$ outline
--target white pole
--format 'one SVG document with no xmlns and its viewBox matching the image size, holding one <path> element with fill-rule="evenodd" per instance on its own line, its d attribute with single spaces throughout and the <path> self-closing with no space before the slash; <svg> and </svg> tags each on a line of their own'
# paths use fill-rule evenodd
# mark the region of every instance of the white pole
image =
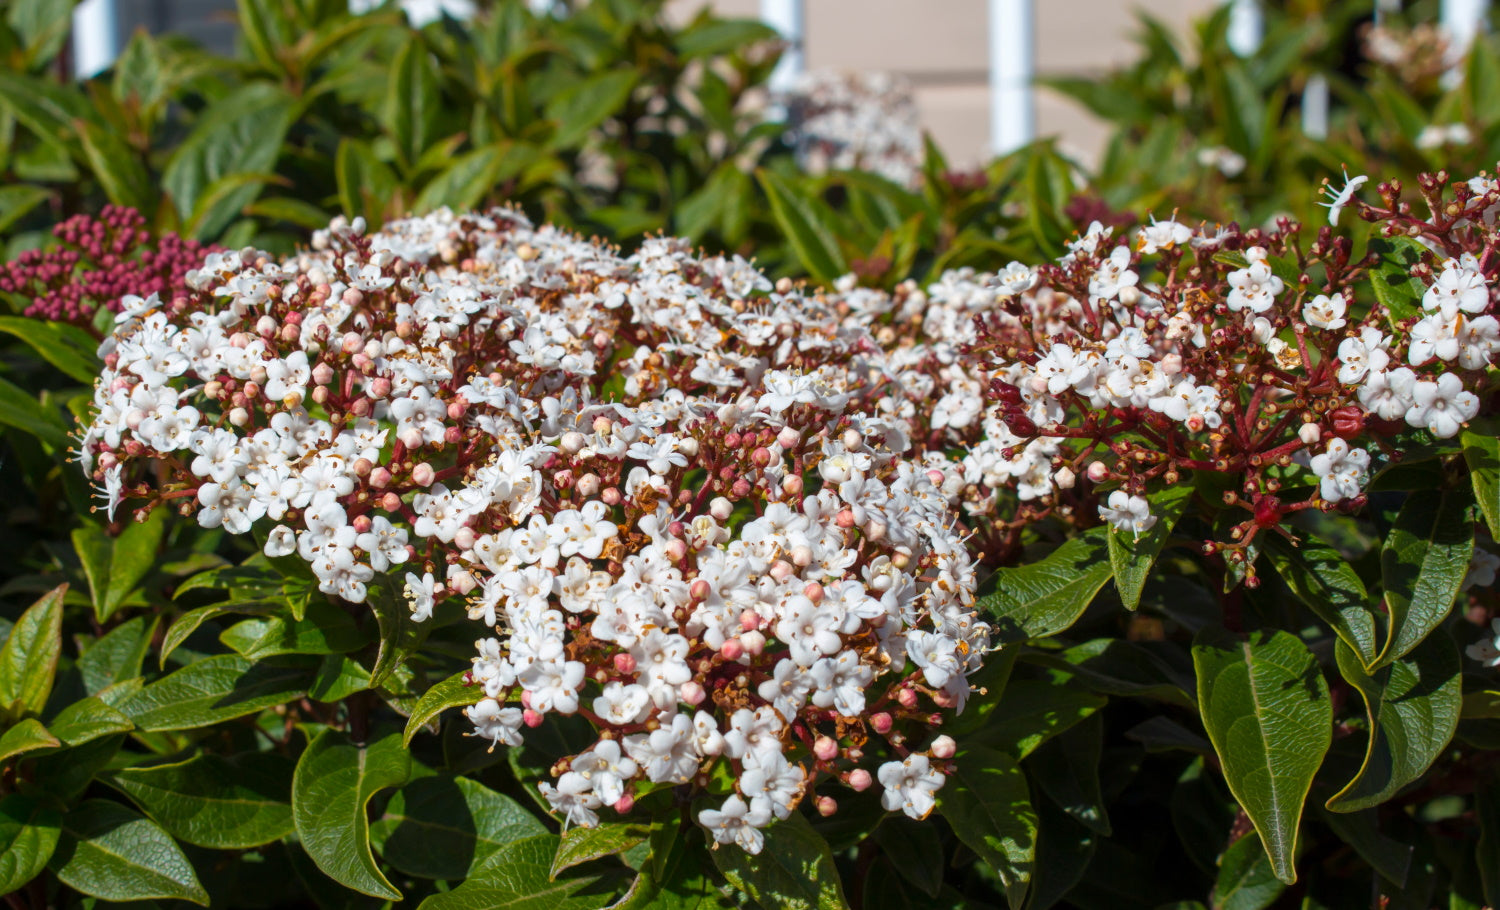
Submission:
<svg viewBox="0 0 1500 910">
<path fill-rule="evenodd" d="M 1034 29 L 1032 0 L 989 0 L 988 30 L 989 34 L 991 147 L 995 154 L 1002 155 L 1016 150 L 1034 140 L 1035 118 L 1032 95 Z"/>
<path fill-rule="evenodd" d="M 83 0 L 72 12 L 72 47 L 75 78 L 86 79 L 106 69 L 113 63 L 119 52 L 118 25 L 115 0 Z"/>
<path fill-rule="evenodd" d="M 1323 74 L 1317 73 L 1310 76 L 1304 89 L 1302 108 L 1302 120 L 1303 132 L 1312 139 L 1325 139 L 1328 133 L 1330 97 L 1328 81 Z"/>
<path fill-rule="evenodd" d="M 761 17 L 764 22 L 779 32 L 788 45 L 771 75 L 768 86 L 774 93 L 789 90 L 805 69 L 804 46 L 804 0 L 760 0 Z"/>
<path fill-rule="evenodd" d="M 1258 50 L 1263 39 L 1264 26 L 1263 15 L 1258 0 L 1223 0 L 1231 6 L 1227 38 L 1232 51 L 1242 57 L 1249 56 Z"/>
</svg>

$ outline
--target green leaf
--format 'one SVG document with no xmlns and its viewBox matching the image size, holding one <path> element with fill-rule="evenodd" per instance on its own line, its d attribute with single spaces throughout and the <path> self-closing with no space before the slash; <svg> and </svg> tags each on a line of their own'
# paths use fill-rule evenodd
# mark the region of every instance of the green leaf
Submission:
<svg viewBox="0 0 1500 910">
<path fill-rule="evenodd" d="M 0 425 L 9 426 L 31 435 L 55 451 L 66 450 L 72 445 L 72 441 L 55 408 L 43 403 L 31 394 L 8 380 L 0 379 Z"/>
<path fill-rule="evenodd" d="M 136 152 L 126 144 L 122 137 L 111 128 L 79 120 L 75 125 L 86 162 L 109 200 L 116 205 L 149 211 L 154 193 L 151 178 Z"/>
<path fill-rule="evenodd" d="M 14 0 L 7 11 L 6 22 L 13 28 L 25 47 L 27 61 L 33 67 L 50 61 L 61 49 L 69 34 L 71 23 L 71 16 L 75 0 Z"/>
<path fill-rule="evenodd" d="M 53 192 L 44 187 L 31 184 L 15 184 L 0 188 L 0 231 L 5 231 L 43 202 L 52 197 Z M 46 325 L 39 320 L 24 320 L 41 325 Z M 9 319 L 20 319 L 23 317 L 5 317 Z"/>
<path fill-rule="evenodd" d="M 161 646 L 159 664 L 164 668 L 170 654 L 193 634 L 202 624 L 210 619 L 230 613 L 241 613 L 264 614 L 279 608 L 280 604 L 261 602 L 244 604 L 216 604 L 190 610 L 177 618 L 168 629 Z"/>
<path fill-rule="evenodd" d="M 736 846 L 721 847 L 712 853 L 714 864 L 733 886 L 765 907 L 776 907 L 782 910 L 807 910 L 811 908 L 844 908 L 846 903 L 829 846 L 800 813 L 794 813 L 786 819 L 773 822 L 764 832 L 764 845 L 760 853 L 753 856 Z"/>
<path fill-rule="evenodd" d="M 1044 742 L 1082 721 L 1107 704 L 1105 697 L 1050 682 L 1035 680 L 1017 680 L 1009 683 L 1000 701 L 983 727 L 970 738 L 974 741 L 1004 751 L 1017 761 L 1022 760 Z"/>
<path fill-rule="evenodd" d="M 1494 436 L 1466 430 L 1462 435 L 1463 453 L 1470 472 L 1471 480 L 1477 502 L 1493 538 L 1500 539 L 1500 440 Z"/>
<path fill-rule="evenodd" d="M 640 76 L 640 72 L 633 68 L 612 70 L 596 74 L 572 83 L 547 102 L 544 115 L 558 125 L 549 145 L 552 149 L 567 149 L 578 145 L 592 132 L 612 116 L 616 115 L 626 103 Z"/>
<path fill-rule="evenodd" d="M 1065 543 L 1040 561 L 1013 568 L 1002 568 L 996 571 L 994 593 L 982 599 L 976 608 L 988 616 L 994 628 L 993 637 L 1000 643 L 1052 636 L 1066 630 L 1079 618 L 1112 574 L 1104 529 L 1097 528 Z"/>
<path fill-rule="evenodd" d="M 11 894 L 18 891 L 45 868 L 57 845 L 61 831 L 61 813 L 45 802 L 33 796 L 13 793 L 0 800 L 0 893 Z"/>
<path fill-rule="evenodd" d="M 174 837 L 200 847 L 229 850 L 247 849 L 276 841 L 294 830 L 291 805 L 291 762 L 274 753 L 249 753 L 226 758 L 206 753 L 175 764 L 121 769 L 105 779 L 123 792 Z"/>
<path fill-rule="evenodd" d="M 550 880 L 547 874 L 559 840 L 554 834 L 541 834 L 511 842 L 496 852 L 460 885 L 449 892 L 430 895 L 419 906 L 418 910 L 596 910 L 602 904 L 602 895 L 588 889 L 597 878 L 568 878 L 557 881 Z"/>
<path fill-rule="evenodd" d="M 299 109 L 299 102 L 279 86 L 264 81 L 250 82 L 214 102 L 198 119 L 191 132 L 172 155 L 162 174 L 162 188 L 171 196 L 181 218 L 189 219 L 198 208 L 199 197 L 214 184 L 234 174 L 263 174 L 272 172 L 287 132 Z M 221 200 L 215 215 L 200 222 L 198 238 L 214 237 L 258 192 L 258 185 L 243 185 L 230 197 Z"/>
<path fill-rule="evenodd" d="M 293 813 L 298 835 L 305 850 L 323 872 L 353 890 L 390 900 L 401 900 L 401 895 L 378 868 L 370 849 L 366 804 L 378 791 L 405 784 L 411 772 L 411 757 L 396 734 L 390 734 L 364 746 L 354 745 L 345 734 L 329 729 L 318 735 L 299 759 L 293 781 Z"/>
<path fill-rule="evenodd" d="M 374 665 L 370 670 L 371 686 L 381 686 L 399 666 L 403 665 L 422 643 L 431 629 L 431 625 L 413 621 L 401 586 L 393 576 L 384 576 L 370 586 L 367 604 L 376 617 L 379 637 L 378 649 Z"/>
<path fill-rule="evenodd" d="M 1091 830 L 1104 836 L 1110 836 L 1111 826 L 1100 783 L 1099 765 L 1102 757 L 1103 737 L 1103 716 L 1096 713 L 1038 747 L 1026 763 L 1025 767 L 1042 792 L 1064 812 Z"/>
<path fill-rule="evenodd" d="M 96 696 L 90 696 L 71 703 L 61 710 L 48 724 L 51 733 L 66 746 L 75 747 L 110 734 L 131 732 L 136 727 L 129 718 Z"/>
<path fill-rule="evenodd" d="M 366 218 L 371 228 L 377 226 L 383 219 L 387 204 L 397 191 L 398 181 L 395 174 L 387 164 L 379 159 L 369 144 L 357 139 L 346 138 L 340 142 L 335 158 L 335 176 L 339 198 L 344 212 L 350 219 L 361 215 Z"/>
<path fill-rule="evenodd" d="M 14 625 L 0 650 L 0 715 L 9 714 L 12 718 L 28 712 L 40 713 L 51 692 L 61 651 L 63 606 L 67 585 L 62 585 L 47 593 L 24 612 Z"/>
<path fill-rule="evenodd" d="M 1255 832 L 1251 831 L 1235 841 L 1224 853 L 1209 903 L 1216 910 L 1261 910 L 1271 905 L 1285 889 L 1285 884 L 1278 877 L 1274 867 Z"/>
<path fill-rule="evenodd" d="M 831 287 L 836 280 L 848 272 L 848 265 L 829 226 L 830 217 L 820 217 L 815 201 L 790 188 L 782 178 L 767 170 L 757 170 L 756 176 L 769 200 L 773 217 L 804 268 L 819 282 Z"/>
<path fill-rule="evenodd" d="M 575 827 L 563 832 L 549 872 L 549 878 L 554 880 L 564 871 L 585 862 L 618 854 L 646 841 L 651 836 L 651 826 L 639 823 L 624 822 L 601 824 L 593 828 Z"/>
<path fill-rule="evenodd" d="M 1407 655 L 1369 675 L 1346 646 L 1336 646 L 1335 656 L 1340 672 L 1359 691 L 1365 702 L 1369 726 L 1366 756 L 1356 777 L 1326 803 L 1330 810 L 1349 813 L 1382 803 L 1421 776 L 1449 743 L 1457 727 L 1461 704 L 1461 664 L 1456 648 L 1444 633 L 1429 636 Z"/>
<path fill-rule="evenodd" d="M 1125 607 L 1132 611 L 1138 608 L 1142 592 L 1151 569 L 1175 526 L 1194 494 L 1194 488 L 1190 483 L 1184 482 L 1151 495 L 1148 499 L 1152 514 L 1157 520 L 1150 530 L 1139 536 L 1129 535 L 1111 526 L 1107 527 L 1108 551 L 1116 588 Z"/>
<path fill-rule="evenodd" d="M 208 906 L 208 895 L 200 883 L 191 864 L 171 837 L 153 822 L 115 802 L 91 798 L 68 813 L 62 820 L 62 838 L 49 864 L 61 882 L 85 894 L 111 901 L 162 899 L 184 900 Z"/>
<path fill-rule="evenodd" d="M 150 647 L 159 623 L 159 617 L 136 616 L 111 630 L 89 647 L 75 664 L 89 693 L 97 693 L 117 683 L 140 675 L 145 656 Z"/>
<path fill-rule="evenodd" d="M 545 825 L 515 801 L 466 777 L 432 776 L 414 779 L 393 795 L 382 818 L 371 824 L 371 840 L 392 867 L 406 874 L 426 878 L 457 881 L 466 879 L 493 855 L 511 842 L 548 833 Z"/>
<path fill-rule="evenodd" d="M 734 19 L 710 18 L 685 28 L 675 36 L 677 51 L 685 59 L 700 57 L 713 57 L 745 50 L 756 44 L 779 40 L 779 33 L 764 23 L 753 19 Z"/>
<path fill-rule="evenodd" d="M 446 205 L 457 211 L 471 208 L 482 200 L 487 193 L 495 188 L 511 147 L 506 142 L 475 149 L 456 158 L 423 188 L 412 207 L 414 213 L 425 213 Z"/>
<path fill-rule="evenodd" d="M 1026 777 L 1014 760 L 1008 755 L 982 746 L 971 746 L 958 751 L 955 768 L 938 794 L 938 807 L 960 840 L 990 866 L 999 878 L 1011 908 L 1020 907 L 1028 891 L 1036 850 L 1038 815 L 1031 802 Z"/>
<path fill-rule="evenodd" d="M 415 165 L 432 140 L 442 103 L 441 87 L 429 59 L 430 53 L 419 32 L 412 32 L 391 65 L 386 94 L 385 125 L 403 161 L 409 167 Z"/>
<path fill-rule="evenodd" d="M 155 566 L 167 519 L 167 509 L 154 509 L 144 522 L 130 522 L 114 541 L 101 600 L 95 600 L 99 621 L 104 622 L 123 604 L 128 596 Z"/>
<path fill-rule="evenodd" d="M 1192 650 L 1197 675 L 1200 713 L 1231 790 L 1260 833 L 1278 879 L 1289 884 L 1296 880 L 1295 861 L 1298 829 L 1306 797 L 1315 774 L 1331 742 L 1332 708 L 1326 683 L 1312 654 L 1298 638 L 1286 632 L 1255 632 L 1244 642 L 1223 629 L 1209 628 L 1197 635 Z"/>
<path fill-rule="evenodd" d="M 352 694 L 372 688 L 370 674 L 359 661 L 344 655 L 330 654 L 324 657 L 309 688 L 308 696 L 317 701 L 328 703 L 337 703 Z"/>
<path fill-rule="evenodd" d="M 1349 844 L 1380 875 L 1398 888 L 1405 886 L 1414 850 L 1413 846 L 1383 835 L 1379 829 L 1379 812 L 1373 808 L 1351 813 L 1339 813 L 1321 809 L 1322 818 L 1342 842 Z"/>
<path fill-rule="evenodd" d="M 301 621 L 281 614 L 247 619 L 235 627 L 235 642 L 246 641 L 245 646 L 235 648 L 248 660 L 257 660 L 284 654 L 339 654 L 356 650 L 367 643 L 368 635 L 360 630 L 347 612 L 326 600 L 315 600 L 309 605 Z"/>
<path fill-rule="evenodd" d="M 57 747 L 60 743 L 58 738 L 48 731 L 40 721 L 34 718 L 25 718 L 7 729 L 0 737 L 0 764 L 14 757 L 42 749 Z"/>
<path fill-rule="evenodd" d="M 91 385 L 99 373 L 99 362 L 96 354 L 97 342 L 84 330 L 72 325 L 14 316 L 2 316 L 0 320 L 0 331 L 19 338 L 35 350 L 42 358 L 74 380 Z M 0 208 L 3 208 L 3 200 L 6 190 L 0 190 Z M 27 189 L 24 187 L 11 187 L 5 189 Z"/>
<path fill-rule="evenodd" d="M 283 704 L 305 695 L 319 660 L 315 658 L 287 657 L 251 662 L 237 655 L 217 655 L 190 664 L 145 687 L 116 706 L 143 730 L 150 732 L 190 729 L 257 712 L 267 707 Z"/>
<path fill-rule="evenodd" d="M 891 813 L 882 818 L 871 836 L 888 857 L 900 859 L 894 863 L 896 871 L 929 897 L 936 898 L 942 889 L 945 860 L 942 842 L 934 825 L 912 819 L 901 813 Z"/>
<path fill-rule="evenodd" d="M 1419 314 L 1421 300 L 1428 287 L 1413 270 L 1427 250 L 1414 239 L 1405 237 L 1390 238 L 1373 238 L 1370 242 L 1370 251 L 1378 256 L 1378 264 L 1370 273 L 1371 286 L 1378 302 L 1385 306 L 1389 314 L 1389 320 L 1393 325 Z"/>
<path fill-rule="evenodd" d="M 474 704 L 482 695 L 481 690 L 467 682 L 469 670 L 463 670 L 429 688 L 418 701 L 406 725 L 403 736 L 403 743 L 408 744 L 420 729 L 434 720 L 447 708 Z"/>
<path fill-rule="evenodd" d="M 1472 502 L 1467 489 L 1410 495 L 1402 506 L 1381 550 L 1381 569 L 1391 627 L 1379 664 L 1387 664 L 1411 652 L 1450 613 L 1471 559 L 1474 545 L 1472 523 L 1467 514 Z"/>
<path fill-rule="evenodd" d="M 1362 581 L 1346 559 L 1334 547 L 1310 536 L 1298 547 L 1277 534 L 1261 536 L 1265 552 L 1286 584 L 1296 596 L 1334 630 L 1338 637 L 1352 648 L 1367 668 L 1374 665 L 1380 648 L 1376 617 L 1369 607 L 1370 598 Z"/>
</svg>

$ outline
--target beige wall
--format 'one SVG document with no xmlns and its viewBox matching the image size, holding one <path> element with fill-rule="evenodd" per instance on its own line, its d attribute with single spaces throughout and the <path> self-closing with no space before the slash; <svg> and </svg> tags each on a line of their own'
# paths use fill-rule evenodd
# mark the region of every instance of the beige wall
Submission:
<svg viewBox="0 0 1500 910">
<path fill-rule="evenodd" d="M 987 0 L 806 0 L 806 64 L 811 68 L 894 71 L 912 80 L 923 121 L 957 167 L 981 163 L 989 153 Z M 1133 40 L 1137 11 L 1145 12 L 1185 32 L 1190 22 L 1211 12 L 1216 0 L 1035 0 L 1035 59 L 1038 75 L 1091 75 L 1132 61 L 1136 52 Z M 1041 88 L 1035 95 L 1038 135 L 1057 135 L 1065 147 L 1090 162 L 1100 153 L 1106 134 L 1102 125 L 1076 105 Z M 707 4 L 725 16 L 758 16 L 759 0 L 671 0 L 685 16 Z"/>
</svg>

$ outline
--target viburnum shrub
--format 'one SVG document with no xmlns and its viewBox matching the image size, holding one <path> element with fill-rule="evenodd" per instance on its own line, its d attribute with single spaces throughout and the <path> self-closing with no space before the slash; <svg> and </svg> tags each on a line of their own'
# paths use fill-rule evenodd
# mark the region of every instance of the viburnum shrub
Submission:
<svg viewBox="0 0 1500 910">
<path fill-rule="evenodd" d="M 7 724 L 6 825 L 43 845 L 51 811 L 71 820 L 4 883 L 31 881 L 55 852 L 58 881 L 89 895 L 208 899 L 175 841 L 243 852 L 388 899 L 421 894 L 430 908 L 498 904 L 554 888 L 559 907 L 747 896 L 765 906 L 963 904 L 1117 906 L 1125 864 L 1168 864 L 1172 875 L 1127 877 L 1142 906 L 1206 898 L 1217 906 L 1266 906 L 1284 893 L 1329 906 L 1490 900 L 1500 827 L 1494 759 L 1500 711 L 1492 539 L 1500 523 L 1500 445 L 1492 429 L 1498 184 L 1423 176 L 1416 196 L 1358 177 L 1329 188 L 1330 226 L 1247 229 L 1157 220 L 1130 232 L 1083 225 L 1060 261 L 947 271 L 927 286 L 813 288 L 658 237 L 631 254 L 529 221 L 516 209 L 404 219 L 373 233 L 340 221 L 282 260 L 253 249 L 209 253 L 173 293 L 124 299 L 77 448 L 118 539 L 88 525 L 74 537 L 95 614 L 110 639 L 60 663 L 61 592 L 22 614 L 0 657 Z M 166 885 L 104 892 L 83 843 L 137 856 L 108 835 L 127 823 L 150 841 Z M 504 793 L 527 794 L 564 829 L 556 836 Z M 159 637 L 143 616 L 119 622 L 130 605 L 173 618 Z M 93 713 L 47 701 L 59 665 L 60 690 Z M 1375 236 L 1359 244 L 1347 235 L 1356 215 Z"/>
</svg>

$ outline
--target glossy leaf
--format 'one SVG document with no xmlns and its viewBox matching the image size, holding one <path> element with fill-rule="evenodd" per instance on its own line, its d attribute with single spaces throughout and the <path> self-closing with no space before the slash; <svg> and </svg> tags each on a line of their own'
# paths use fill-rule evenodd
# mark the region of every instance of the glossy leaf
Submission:
<svg viewBox="0 0 1500 910">
<path fill-rule="evenodd" d="M 371 854 L 366 806 L 378 791 L 404 784 L 411 772 L 411 756 L 394 733 L 363 746 L 355 745 L 342 733 L 330 729 L 318 734 L 298 761 L 292 787 L 294 821 L 303 847 L 322 871 L 353 890 L 390 900 L 401 900 L 401 895 L 380 870 Z"/>
<path fill-rule="evenodd" d="M 162 899 L 184 900 L 208 906 L 208 896 L 188 859 L 170 836 L 155 823 L 111 800 L 93 799 L 85 801 L 62 818 L 62 837 L 49 864 L 61 882 L 85 894 L 111 901 Z"/>
<path fill-rule="evenodd" d="M 386 206 L 396 191 L 398 183 L 396 176 L 389 166 L 378 158 L 370 145 L 360 140 L 346 138 L 340 142 L 335 158 L 335 176 L 339 197 L 344 213 L 351 218 L 363 215 L 373 228 L 383 220 Z"/>
<path fill-rule="evenodd" d="M 6 762 L 13 758 L 43 749 L 57 747 L 61 742 L 36 718 L 24 718 L 10 727 L 0 734 L 0 763 Z"/>
<path fill-rule="evenodd" d="M 419 906 L 418 910 L 595 910 L 602 904 L 601 895 L 587 890 L 596 880 L 592 878 L 565 878 L 555 881 L 549 880 L 548 873 L 558 840 L 557 835 L 541 834 L 514 841 L 501 848 L 453 890 L 428 897 Z"/>
<path fill-rule="evenodd" d="M 1102 757 L 1103 731 L 1102 715 L 1096 713 L 1038 747 L 1025 764 L 1026 769 L 1043 793 L 1064 812 L 1094 832 L 1106 836 L 1111 833 L 1111 826 L 1100 784 L 1099 765 Z"/>
<path fill-rule="evenodd" d="M 1004 751 L 1018 762 L 1044 742 L 1072 727 L 1103 707 L 1107 702 L 1107 698 L 1088 692 L 1038 680 L 1022 680 L 1009 682 L 1003 696 L 985 724 L 970 740 Z"/>
<path fill-rule="evenodd" d="M 1332 740 L 1332 710 L 1328 687 L 1312 654 L 1295 636 L 1285 632 L 1255 632 L 1246 642 L 1221 629 L 1209 629 L 1198 635 L 1192 649 L 1197 676 L 1200 713 L 1230 789 L 1259 831 L 1277 877 L 1286 884 L 1296 881 L 1295 860 L 1300 819 L 1312 781 Z"/>
<path fill-rule="evenodd" d="M 833 910 L 847 906 L 829 846 L 798 812 L 788 818 L 773 822 L 764 832 L 764 844 L 760 854 L 753 856 L 733 845 L 713 851 L 713 863 L 732 885 L 764 906 L 772 906 L 789 910 Z"/>
<path fill-rule="evenodd" d="M 1366 705 L 1368 736 L 1365 759 L 1357 775 L 1327 803 L 1329 809 L 1345 813 L 1381 804 L 1423 774 L 1451 740 L 1457 726 L 1462 700 L 1460 659 L 1455 647 L 1445 634 L 1437 633 L 1423 640 L 1410 654 L 1368 675 L 1345 645 L 1336 649 L 1336 661 L 1343 677 L 1358 689 Z"/>
<path fill-rule="evenodd" d="M 111 129 L 79 120 L 75 125 L 85 160 L 112 204 L 145 210 L 151 208 L 154 190 L 150 176 L 136 152 L 118 135 Z"/>
<path fill-rule="evenodd" d="M 1378 237 L 1371 240 L 1370 249 L 1378 258 L 1378 264 L 1371 274 L 1371 284 L 1375 297 L 1388 311 L 1393 324 L 1415 316 L 1421 311 L 1420 302 L 1428 286 L 1413 272 L 1413 267 L 1420 262 L 1426 249 L 1414 239 L 1403 237 L 1388 238 Z"/>
<path fill-rule="evenodd" d="M 1238 839 L 1223 853 L 1210 901 L 1214 910 L 1261 910 L 1270 906 L 1285 889 L 1285 885 L 1278 877 L 1274 867 L 1255 832 L 1251 831 Z"/>
<path fill-rule="evenodd" d="M 1391 626 L 1386 646 L 1379 659 L 1382 665 L 1398 659 L 1414 649 L 1450 613 L 1462 580 L 1467 573 L 1474 546 L 1472 524 L 1466 514 L 1473 501 L 1465 492 L 1449 490 L 1410 496 L 1400 510 L 1381 551 L 1381 568 Z"/>
<path fill-rule="evenodd" d="M 1414 846 L 1386 836 L 1379 831 L 1379 812 L 1373 808 L 1351 813 L 1341 813 L 1322 810 L 1322 819 L 1343 842 L 1348 844 L 1387 881 L 1399 888 L 1405 886 L 1413 855 Z"/>
<path fill-rule="evenodd" d="M 1175 526 L 1195 492 L 1193 485 L 1185 481 L 1178 485 L 1171 486 L 1148 497 L 1152 514 L 1157 520 L 1150 530 L 1138 536 L 1107 526 L 1106 533 L 1109 556 L 1116 588 L 1125 607 L 1130 611 L 1138 608 L 1143 590 L 1151 569 Z"/>
<path fill-rule="evenodd" d="M 971 746 L 958 751 L 955 768 L 938 794 L 938 808 L 960 840 L 990 866 L 997 876 L 1012 907 L 1020 907 L 1028 889 L 1037 846 L 1038 815 L 1031 803 L 1026 777 L 1014 760 L 1004 753 L 981 746 Z"/>
<path fill-rule="evenodd" d="M 820 214 L 814 200 L 802 196 L 780 177 L 763 169 L 755 174 L 768 198 L 772 214 L 802 266 L 818 281 L 829 287 L 840 277 L 848 272 L 848 265 L 829 226 L 827 214 Z"/>
<path fill-rule="evenodd" d="M 68 432 L 56 409 L 38 401 L 36 397 L 8 380 L 0 379 L 0 425 L 12 427 L 35 437 L 55 451 L 67 450 L 72 443 Z"/>
<path fill-rule="evenodd" d="M 46 361 L 69 377 L 82 383 L 91 384 L 98 375 L 100 364 L 95 353 L 97 342 L 85 331 L 73 325 L 15 316 L 2 316 L 0 320 L 0 331 L 21 339 Z M 26 189 L 23 187 L 12 187 L 7 189 Z M 5 190 L 0 190 L 2 201 Z"/>
<path fill-rule="evenodd" d="M 150 649 L 160 617 L 137 616 L 121 623 L 87 648 L 76 664 L 88 692 L 97 693 L 119 682 L 140 675 L 146 652 Z"/>
<path fill-rule="evenodd" d="M 1500 440 L 1493 435 L 1467 430 L 1461 436 L 1464 457 L 1469 469 L 1471 481 L 1478 505 L 1484 517 L 1492 538 L 1500 540 Z"/>
<path fill-rule="evenodd" d="M 0 799 L 0 893 L 13 894 L 45 868 L 57 845 L 61 832 L 61 813 L 44 801 L 29 795 L 13 793 Z"/>
<path fill-rule="evenodd" d="M 463 880 L 509 843 L 547 833 L 547 827 L 531 813 L 514 800 L 465 777 L 431 776 L 414 779 L 392 796 L 383 816 L 371 825 L 371 840 L 392 867 L 411 876 L 454 881 Z"/>
<path fill-rule="evenodd" d="M 575 827 L 563 832 L 549 872 L 549 877 L 555 880 L 564 871 L 585 862 L 621 853 L 647 840 L 651 833 L 651 826 L 638 823 L 624 822 L 611 824 L 607 823 L 591 828 Z"/>
<path fill-rule="evenodd" d="M 167 520 L 167 509 L 155 509 L 145 522 L 129 522 L 113 542 L 107 577 L 103 585 L 102 595 L 96 601 L 96 608 L 101 622 L 109 618 L 125 601 L 128 596 L 154 568 Z"/>
<path fill-rule="evenodd" d="M 61 651 L 62 639 L 63 600 L 68 586 L 64 585 L 49 592 L 27 609 L 15 624 L 0 649 L 0 715 L 8 713 L 15 717 L 27 712 L 40 712 L 51 692 Z"/>
<path fill-rule="evenodd" d="M 547 103 L 545 115 L 557 123 L 557 130 L 550 143 L 552 149 L 570 148 L 577 145 L 624 106 L 640 77 L 640 73 L 634 69 L 619 69 L 591 75 L 568 86 Z"/>
<path fill-rule="evenodd" d="M 1297 547 L 1274 533 L 1262 537 L 1265 552 L 1291 591 L 1333 629 L 1338 636 L 1357 653 L 1366 667 L 1374 666 L 1380 648 L 1376 617 L 1370 608 L 1370 598 L 1362 581 L 1344 557 L 1330 545 L 1309 536 Z"/>
<path fill-rule="evenodd" d="M 187 843 L 214 849 L 245 849 L 272 842 L 294 831 L 291 807 L 291 762 L 273 753 L 246 753 L 227 758 L 205 753 L 175 764 L 125 768 L 106 778 L 174 836 Z"/>
<path fill-rule="evenodd" d="M 53 736 L 69 747 L 78 746 L 110 734 L 131 732 L 135 727 L 134 723 L 122 713 L 95 696 L 90 696 L 70 703 L 49 721 L 48 728 Z"/>
<path fill-rule="evenodd" d="M 410 36 L 391 64 L 386 95 L 385 125 L 404 161 L 410 166 L 417 162 L 432 140 L 442 103 L 440 84 L 429 60 L 430 52 L 418 33 Z"/>
<path fill-rule="evenodd" d="M 419 699 L 407 722 L 403 735 L 403 742 L 408 744 L 419 730 L 433 721 L 447 708 L 474 704 L 483 693 L 467 680 L 469 670 L 464 670 L 430 687 Z"/>
<path fill-rule="evenodd" d="M 144 731 L 169 731 L 206 726 L 291 701 L 304 695 L 318 663 L 318 658 L 284 657 L 252 663 L 236 655 L 219 655 L 192 663 L 146 686 L 116 706 Z"/>
<path fill-rule="evenodd" d="M 1079 618 L 1112 574 L 1103 529 L 1095 529 L 1080 537 L 1071 539 L 1039 561 L 1014 568 L 1002 568 L 995 572 L 995 592 L 979 601 L 978 610 L 988 616 L 994 628 L 993 637 L 1000 643 L 1052 636 L 1067 629 Z"/>
</svg>

